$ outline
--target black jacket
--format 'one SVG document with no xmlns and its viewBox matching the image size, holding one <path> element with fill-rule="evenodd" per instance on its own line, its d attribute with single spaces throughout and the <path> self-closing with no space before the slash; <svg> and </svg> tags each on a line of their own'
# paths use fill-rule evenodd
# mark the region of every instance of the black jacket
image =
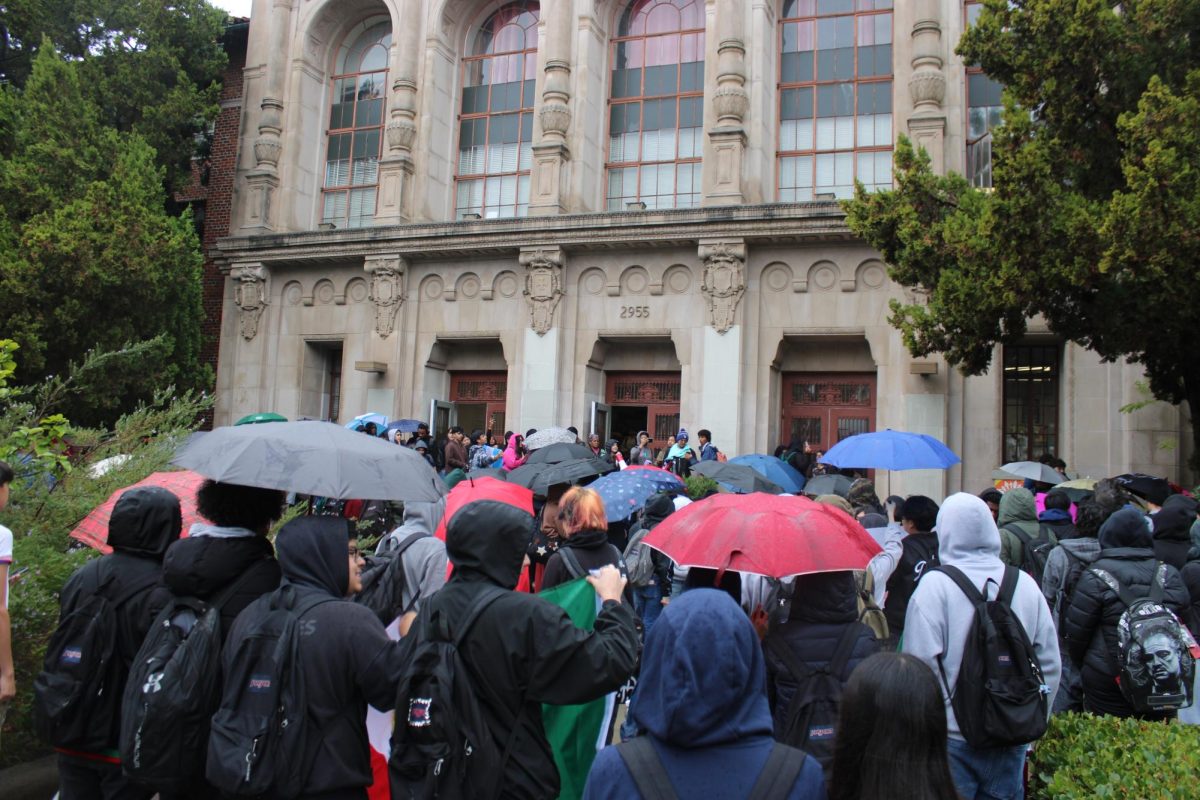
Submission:
<svg viewBox="0 0 1200 800">
<path fill-rule="evenodd" d="M 175 596 L 194 596 L 208 601 L 248 570 L 253 570 L 221 607 L 221 625 L 225 638 L 239 613 L 254 600 L 278 588 L 282 575 L 271 544 L 264 536 L 222 538 L 211 536 L 193 536 L 178 541 L 167 550 L 163 565 L 164 581 Z"/>
<path fill-rule="evenodd" d="M 576 704 L 590 701 L 618 688 L 633 673 L 640 647 L 633 612 L 626 604 L 606 602 L 597 614 L 594 633 L 575 628 L 564 610 L 536 596 L 511 591 L 488 606 L 468 632 L 460 652 L 483 692 L 489 695 L 484 704 L 498 750 L 502 751 L 513 732 L 512 754 L 501 779 L 501 797 L 535 800 L 557 797 L 560 785 L 557 769 L 543 729 L 541 704 Z M 482 589 L 492 585 L 511 590 L 517 582 L 530 534 L 530 514 L 504 503 L 478 500 L 455 513 L 447 525 L 447 553 L 456 570 L 445 587 L 426 601 L 431 613 L 444 614 L 452 631 Z"/>
<path fill-rule="evenodd" d="M 918 582 L 926 570 L 939 565 L 939 546 L 938 537 L 935 532 L 920 532 L 906 535 L 902 540 L 903 551 L 899 562 L 887 582 L 884 612 L 888 625 L 888 630 L 892 637 L 898 637 L 904 629 L 907 607 Z"/>
<path fill-rule="evenodd" d="M 1069 605 L 1062 617 L 1062 636 L 1072 660 L 1081 667 L 1086 708 L 1118 716 L 1131 716 L 1135 713 L 1124 700 L 1116 683 L 1119 672 L 1116 624 L 1126 608 L 1117 595 L 1091 569 L 1103 569 L 1138 598 L 1149 594 L 1158 561 L 1153 551 L 1151 533 L 1142 514 L 1132 509 L 1122 509 L 1107 520 L 1098 532 L 1101 550 L 1099 559 L 1080 575 Z M 1188 606 L 1187 591 L 1177 570 L 1167 564 L 1164 585 L 1164 605 L 1178 615 Z"/>
<path fill-rule="evenodd" d="M 1197 501 L 1190 497 L 1177 494 L 1169 497 L 1158 512 L 1151 517 L 1153 524 L 1153 547 L 1156 558 L 1181 570 L 1187 561 L 1187 554 L 1191 546 L 1190 531 L 1192 524 L 1196 521 Z"/>
<path fill-rule="evenodd" d="M 846 572 L 832 572 L 798 576 L 795 580 L 788 620 L 769 632 L 768 637 L 780 639 L 806 667 L 814 669 L 829 663 L 841 637 L 849 627 L 856 630 L 855 642 L 847 666 L 839 677 L 844 686 L 850 675 L 862 660 L 880 650 L 880 643 L 870 628 L 858 622 L 857 595 L 853 574 Z M 788 708 L 797 687 L 795 678 L 771 647 L 764 646 L 766 662 L 768 694 L 777 737 L 786 721 Z"/>
<path fill-rule="evenodd" d="M 543 579 L 542 589 L 548 589 L 579 577 L 571 574 L 561 551 L 565 548 L 570 548 L 584 570 L 596 569 L 608 565 L 617 566 L 624 574 L 624 566 L 620 550 L 610 543 L 607 531 L 603 530 L 583 530 L 562 541 L 557 552 L 549 558 Z"/>
<path fill-rule="evenodd" d="M 1200 558 L 1194 558 L 1186 563 L 1180 574 L 1187 589 L 1190 599 L 1189 609 L 1184 616 L 1183 620 L 1188 626 L 1194 637 L 1200 638 Z"/>
<path fill-rule="evenodd" d="M 304 796 L 355 790 L 361 792 L 372 783 L 369 742 L 365 722 L 368 703 L 382 711 L 391 710 L 395 701 L 395 688 L 403 671 L 406 650 L 401 642 L 390 640 L 382 624 L 369 609 L 344 599 L 349 585 L 347 545 L 350 531 L 346 520 L 332 517 L 300 517 L 284 526 L 277 537 L 279 563 L 284 575 L 284 586 L 292 588 L 300 598 L 318 595 L 331 598 L 300 617 L 299 657 L 303 666 L 309 718 L 319 733 Z M 248 606 L 233 625 L 224 654 L 227 666 L 248 626 L 266 611 L 273 595 L 266 595 Z"/>
<path fill-rule="evenodd" d="M 154 578 L 148 586 L 116 609 L 116 650 L 126 675 L 153 621 L 171 597 L 161 582 L 163 556 L 170 544 L 178 539 L 181 529 L 181 515 L 178 498 L 168 490 L 157 487 L 137 487 L 123 493 L 114 507 L 110 518 L 107 542 L 113 549 L 112 553 L 84 564 L 69 578 L 60 595 L 60 623 L 107 582 L 111 581 L 105 594 L 112 599 L 136 583 Z M 114 715 L 114 729 L 108 732 L 103 749 L 116 749 L 119 733 L 119 715 Z M 124 683 L 114 695 L 120 700 Z M 94 744 L 101 744 L 98 736 Z"/>
</svg>

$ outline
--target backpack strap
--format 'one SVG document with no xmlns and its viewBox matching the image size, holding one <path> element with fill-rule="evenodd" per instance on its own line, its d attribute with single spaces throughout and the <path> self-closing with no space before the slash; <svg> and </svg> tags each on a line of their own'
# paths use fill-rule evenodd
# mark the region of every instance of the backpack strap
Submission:
<svg viewBox="0 0 1200 800">
<path fill-rule="evenodd" d="M 1124 605 L 1129 608 L 1140 599 L 1132 595 L 1128 588 L 1120 584 L 1114 576 L 1106 570 L 1096 567 L 1092 567 L 1088 570 L 1102 580 L 1119 598 Z"/>
<path fill-rule="evenodd" d="M 582 566 L 571 547 L 568 545 L 559 548 L 558 552 L 572 578 L 578 579 L 585 576 L 587 572 Z"/>
<path fill-rule="evenodd" d="M 1011 608 L 1021 571 L 1015 567 L 1010 566 L 1006 566 L 1004 576 L 999 591 L 997 599 L 1005 605 Z"/>
<path fill-rule="evenodd" d="M 649 738 L 644 735 L 616 745 L 617 750 L 636 785 L 640 796 L 645 800 L 675 800 L 678 796 L 673 787 L 661 759 Z"/>
<path fill-rule="evenodd" d="M 752 800 L 773 800 L 789 797 L 792 789 L 804 766 L 808 754 L 800 750 L 776 742 L 747 799 Z"/>
<path fill-rule="evenodd" d="M 1009 532 L 1016 536 L 1021 543 L 1023 547 L 1028 546 L 1032 540 L 1032 537 L 1014 523 L 1011 523 L 1000 530 Z"/>
<path fill-rule="evenodd" d="M 980 591 L 960 569 L 951 565 L 940 565 L 929 570 L 942 572 L 953 581 L 975 606 L 986 603 L 986 599 Z"/>
<path fill-rule="evenodd" d="M 473 602 L 466 612 L 460 625 L 454 635 L 453 641 L 456 647 L 460 647 L 470 629 L 482 614 L 485 609 L 505 594 L 504 590 L 497 587 L 482 591 Z"/>
<path fill-rule="evenodd" d="M 859 636 L 860 631 L 852 624 L 848 624 L 838 642 L 831 658 L 829 668 L 829 672 L 840 681 L 842 676 L 851 657 Z"/>
<path fill-rule="evenodd" d="M 215 606 L 218 610 L 223 612 L 226 605 L 241 588 L 248 583 L 259 563 L 266 560 L 266 558 L 256 560 L 249 565 L 232 581 L 208 601 L 208 605 Z"/>
<path fill-rule="evenodd" d="M 1165 589 L 1164 585 L 1166 569 L 1166 565 L 1160 561 L 1156 561 L 1154 571 L 1154 577 L 1151 584 L 1149 598 L 1152 602 L 1160 604 L 1162 603 Z"/>
</svg>

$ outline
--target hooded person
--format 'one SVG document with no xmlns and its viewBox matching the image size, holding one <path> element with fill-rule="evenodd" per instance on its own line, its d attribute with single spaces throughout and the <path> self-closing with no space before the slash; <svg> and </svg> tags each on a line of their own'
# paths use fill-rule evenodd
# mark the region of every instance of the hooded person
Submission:
<svg viewBox="0 0 1200 800">
<path fill-rule="evenodd" d="M 853 481 L 846 495 L 846 499 L 853 509 L 853 515 L 857 516 L 860 513 L 883 513 L 884 509 L 876 493 L 873 482 L 865 478 L 859 478 Z"/>
<path fill-rule="evenodd" d="M 638 432 L 635 438 L 635 445 L 631 448 L 629 462 L 630 466 L 637 465 L 652 465 L 654 462 L 654 454 L 652 446 L 652 439 L 647 431 L 643 430 Z"/>
<path fill-rule="evenodd" d="M 799 575 L 793 582 L 789 616 L 786 621 L 770 630 L 763 642 L 767 669 L 767 689 L 773 717 L 775 737 L 780 741 L 804 749 L 806 730 L 791 732 L 790 712 L 797 690 L 806 674 L 828 668 L 840 652 L 844 650 L 844 663 L 832 676 L 844 687 L 855 667 L 869 656 L 879 651 L 881 644 L 871 629 L 859 621 L 857 584 L 851 571 Z M 809 740 L 812 745 L 823 744 L 827 746 L 813 753 L 827 771 L 832 765 L 833 737 Z M 805 671 L 795 675 L 793 665 Z"/>
<path fill-rule="evenodd" d="M 362 575 L 363 589 L 354 599 L 372 609 L 386 626 L 397 617 L 415 613 L 420 601 L 440 589 L 445 584 L 448 561 L 444 543 L 433 536 L 445 512 L 445 498 L 432 502 L 409 501 L 404 504 L 403 523 L 380 540 Z"/>
<path fill-rule="evenodd" d="M 948 725 L 951 773 L 962 798 L 1017 798 L 1022 796 L 1026 745 L 981 749 L 971 747 L 963 737 L 951 701 L 962 664 L 965 647 L 976 616 L 974 606 L 950 576 L 937 569 L 924 574 L 909 602 L 901 650 L 922 659 L 941 679 Z M 989 599 L 995 599 L 1005 577 L 1006 565 L 1000 559 L 1000 536 L 987 504 L 977 496 L 960 492 L 946 499 L 936 517 L 940 565 L 957 567 Z M 1025 631 L 1033 647 L 1048 691 L 1048 706 L 1052 701 L 1060 680 L 1060 660 L 1058 640 L 1049 607 L 1033 577 L 1019 570 L 1010 609 Z"/>
<path fill-rule="evenodd" d="M 307 516 L 288 521 L 275 539 L 284 580 L 278 592 L 263 597 L 248 606 L 235 622 L 224 651 L 224 668 L 229 671 L 240 642 L 250 633 L 256 621 L 267 613 L 276 594 L 294 592 L 296 603 L 315 596 L 327 600 L 304 611 L 298 622 L 298 658 L 304 675 L 304 695 L 312 730 L 320 732 L 311 758 L 305 760 L 310 769 L 300 800 L 367 800 L 367 789 L 373 781 L 366 721 L 367 703 L 384 712 L 395 706 L 395 688 L 406 662 L 406 643 L 390 639 L 381 623 L 370 610 L 347 599 L 361 589 L 361 559 L 349 521 L 337 517 Z"/>
<path fill-rule="evenodd" d="M 889 634 L 885 649 L 894 650 L 905 629 L 908 605 L 910 600 L 925 572 L 939 564 L 939 539 L 936 530 L 939 506 L 929 496 L 913 495 L 903 501 L 900 513 L 901 526 L 906 535 L 900 540 L 901 551 L 890 574 L 885 581 L 885 598 L 883 609 L 888 626 Z"/>
<path fill-rule="evenodd" d="M 587 800 L 613 800 L 643 797 L 622 753 L 636 742 L 648 742 L 649 754 L 659 760 L 677 797 L 745 797 L 764 769 L 775 747 L 771 714 L 767 701 L 765 660 L 757 635 L 742 609 L 724 592 L 712 589 L 692 589 L 671 602 L 648 635 L 637 690 L 629 713 L 645 735 L 616 747 L 602 749 L 593 764 L 582 796 Z M 826 796 L 820 764 L 789 747 L 783 752 L 804 762 L 788 793 L 772 795 L 797 800 L 822 800 Z"/>
<path fill-rule="evenodd" d="M 1070 657 L 1081 669 L 1084 709 L 1093 713 L 1156 720 L 1174 718 L 1174 711 L 1137 713 L 1127 702 L 1117 682 L 1119 674 L 1117 623 L 1127 608 L 1121 599 L 1094 570 L 1102 570 L 1112 576 L 1122 588 L 1137 598 L 1149 596 L 1158 569 L 1163 570 L 1163 606 L 1181 617 L 1190 599 L 1179 572 L 1173 567 L 1158 560 L 1154 554 L 1152 534 L 1142 512 L 1126 507 L 1111 515 L 1099 530 L 1100 555 L 1091 569 L 1082 572 L 1063 618 L 1063 634 Z"/>
<path fill-rule="evenodd" d="M 1195 638 L 1200 638 L 1200 519 L 1190 526 L 1190 535 L 1191 545 L 1188 552 L 1188 560 L 1181 572 L 1181 576 L 1189 593 L 1190 601 L 1190 608 L 1184 619 Z"/>
<path fill-rule="evenodd" d="M 1004 493 L 1000 502 L 997 524 L 1000 530 L 1001 544 L 1000 559 L 1006 564 L 1020 568 L 1023 560 L 1023 548 L 1022 541 L 1012 529 L 1017 529 L 1024 533 L 1030 540 L 1037 540 L 1043 527 L 1038 520 L 1035 497 L 1028 489 L 1017 487 Z M 1052 530 L 1047 530 L 1049 537 L 1053 544 L 1057 544 L 1058 538 Z"/>
<path fill-rule="evenodd" d="M 455 571 L 443 589 L 428 599 L 409 636 L 422 637 L 425 617 L 441 616 L 452 635 L 481 594 L 499 588 L 506 591 L 484 608 L 464 636 L 457 650 L 481 695 L 480 700 L 498 752 L 511 751 L 502 775 L 496 776 L 498 798 L 546 799 L 557 797 L 561 782 L 542 724 L 542 704 L 567 705 L 589 702 L 618 689 L 632 673 L 637 661 L 639 642 L 633 611 L 620 600 L 625 581 L 615 570 L 605 569 L 588 577 L 602 602 L 592 632 L 576 627 L 563 609 L 539 597 L 515 591 L 532 533 L 533 519 L 529 512 L 504 502 L 480 499 L 463 506 L 447 521 L 446 548 Z"/>
<path fill-rule="evenodd" d="M 671 596 L 671 559 L 660 552 L 642 543 L 643 534 L 652 530 L 675 511 L 672 495 L 665 493 L 657 493 L 649 498 L 643 508 L 639 522 L 630 530 L 630 542 L 625 551 L 626 562 L 636 549 L 638 558 L 650 557 L 652 570 L 648 578 L 637 584 L 631 585 L 635 609 L 646 632 L 651 628 L 661 613 L 663 599 Z"/>
<path fill-rule="evenodd" d="M 1052 531 L 1059 542 L 1072 538 L 1076 535 L 1076 531 L 1070 508 L 1072 504 L 1070 497 L 1063 490 L 1052 490 L 1045 495 L 1043 500 L 1044 510 L 1038 513 L 1038 519 L 1040 524 Z"/>
<path fill-rule="evenodd" d="M 1153 532 L 1153 547 L 1156 558 L 1181 570 L 1187 562 L 1191 541 L 1190 533 L 1192 525 L 1197 521 L 1197 512 L 1200 506 L 1194 498 L 1180 494 L 1170 495 L 1164 502 L 1160 510 L 1151 517 Z"/>
<path fill-rule="evenodd" d="M 167 549 L 181 534 L 181 513 L 179 499 L 162 487 L 136 487 L 121 493 L 110 515 L 107 540 L 113 552 L 84 564 L 68 579 L 60 594 L 60 624 L 105 586 L 105 594 L 111 599 L 133 591 L 131 596 L 115 608 L 115 653 L 117 685 L 110 695 L 116 704 L 111 717 L 113 724 L 108 730 L 90 730 L 87 740 L 59 745 L 59 789 L 62 800 L 97 797 L 134 799 L 151 797 L 155 791 L 137 787 L 123 778 L 118 748 L 121 700 L 128 671 L 150 626 L 171 597 L 162 584 L 162 562 Z"/>
</svg>

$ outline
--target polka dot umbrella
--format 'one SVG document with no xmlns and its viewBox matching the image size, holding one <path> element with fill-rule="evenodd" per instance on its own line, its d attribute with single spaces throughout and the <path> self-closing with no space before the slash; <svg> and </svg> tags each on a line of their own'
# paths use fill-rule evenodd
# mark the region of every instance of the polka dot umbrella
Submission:
<svg viewBox="0 0 1200 800">
<path fill-rule="evenodd" d="M 650 497 L 661 492 L 676 492 L 683 491 L 684 487 L 677 477 L 665 471 L 635 470 L 628 469 L 603 475 L 587 487 L 598 493 L 604 502 L 608 523 L 629 519 L 636 511 L 642 508 Z"/>
</svg>

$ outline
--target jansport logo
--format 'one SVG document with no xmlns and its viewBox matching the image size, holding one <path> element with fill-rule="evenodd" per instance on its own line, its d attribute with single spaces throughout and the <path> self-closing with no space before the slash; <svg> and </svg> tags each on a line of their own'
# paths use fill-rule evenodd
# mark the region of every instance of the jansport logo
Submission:
<svg viewBox="0 0 1200 800">
<path fill-rule="evenodd" d="M 64 664 L 80 664 L 82 660 L 82 649 L 77 646 L 66 646 L 62 651 L 60 658 L 60 662 Z"/>
<path fill-rule="evenodd" d="M 248 690 L 253 693 L 263 693 L 267 692 L 271 689 L 272 683 L 270 676 L 262 675 L 252 675 L 249 681 Z"/>
<path fill-rule="evenodd" d="M 817 727 L 813 727 L 809 729 L 809 740 L 821 740 L 833 738 L 835 732 L 833 726 L 821 726 Z"/>
</svg>

